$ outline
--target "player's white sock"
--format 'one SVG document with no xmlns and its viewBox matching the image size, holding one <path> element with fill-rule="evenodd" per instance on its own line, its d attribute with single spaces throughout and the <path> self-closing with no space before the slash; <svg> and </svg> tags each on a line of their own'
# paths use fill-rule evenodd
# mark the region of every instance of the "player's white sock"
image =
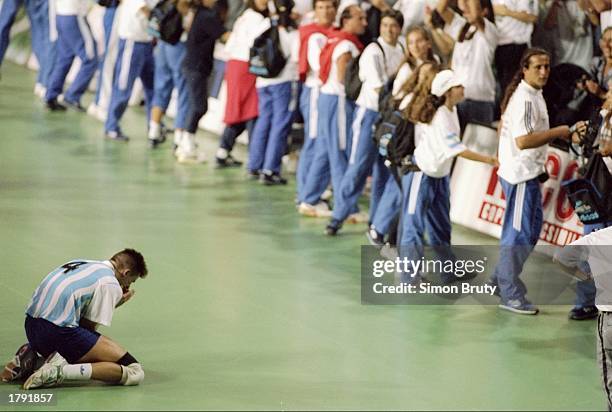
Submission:
<svg viewBox="0 0 612 412">
<path fill-rule="evenodd" d="M 84 364 L 68 364 L 62 367 L 62 372 L 65 380 L 90 380 L 92 373 L 92 363 L 86 363 Z"/>
</svg>

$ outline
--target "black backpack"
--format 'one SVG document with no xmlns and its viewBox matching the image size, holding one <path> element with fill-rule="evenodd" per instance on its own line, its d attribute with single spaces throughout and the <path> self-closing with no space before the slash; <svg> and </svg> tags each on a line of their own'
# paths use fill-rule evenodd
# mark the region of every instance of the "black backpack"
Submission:
<svg viewBox="0 0 612 412">
<path fill-rule="evenodd" d="M 584 177 L 561 183 L 562 186 L 567 192 L 568 197 L 580 221 L 586 224 L 593 224 L 606 222 L 612 219 L 612 177 L 600 153 L 594 153 L 589 160 Z"/>
<path fill-rule="evenodd" d="M 345 83 L 345 94 L 347 99 L 354 101 L 356 101 L 360 93 L 362 85 L 362 82 L 359 76 L 359 62 L 361 55 L 351 58 L 347 64 L 345 71 L 345 75 L 344 79 Z M 380 48 L 383 53 L 383 59 L 386 59 L 385 53 L 383 48 L 378 41 L 374 42 Z"/>
<path fill-rule="evenodd" d="M 173 45 L 179 42 L 183 32 L 182 17 L 178 10 L 174 1 L 172 0 L 162 0 L 150 11 L 149 21 L 147 31 L 155 37 L 165 42 Z"/>
<path fill-rule="evenodd" d="M 402 112 L 397 108 L 398 102 L 390 97 L 386 99 L 386 106 L 381 107 L 379 120 L 376 127 L 373 139 L 380 155 L 385 158 L 396 179 L 400 180 L 402 176 L 410 171 L 418 170 L 418 167 L 414 164 L 412 155 L 415 149 L 415 141 L 414 124 L 405 118 Z"/>
<path fill-rule="evenodd" d="M 271 27 L 255 39 L 253 45 L 250 49 L 249 66 L 249 72 L 263 78 L 274 78 L 278 76 L 286 65 L 286 58 L 283 53 L 280 42 L 280 36 L 277 21 L 271 20 Z"/>
</svg>

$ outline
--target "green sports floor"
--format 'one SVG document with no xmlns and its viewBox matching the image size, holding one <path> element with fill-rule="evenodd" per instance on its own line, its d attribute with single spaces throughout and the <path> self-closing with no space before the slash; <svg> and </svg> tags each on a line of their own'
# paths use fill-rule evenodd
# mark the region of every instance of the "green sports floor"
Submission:
<svg viewBox="0 0 612 412">
<path fill-rule="evenodd" d="M 123 247 L 134 247 L 146 255 L 150 276 L 136 283 L 136 298 L 116 311 L 112 327 L 101 331 L 121 343 L 144 365 L 147 380 L 138 388 L 92 385 L 45 390 L 58 398 L 57 406 L 19 407 L 0 405 L 1 410 L 163 410 L 244 409 L 267 410 L 357 409 L 380 410 L 605 410 L 605 402 L 595 358 L 595 322 L 567 321 L 568 306 L 545 306 L 537 317 L 525 317 L 499 311 L 495 306 L 367 306 L 360 302 L 360 245 L 365 242 L 362 226 L 347 227 L 337 239 L 323 237 L 323 222 L 298 216 L 293 205 L 294 181 L 285 187 L 266 187 L 245 180 L 243 170 L 216 171 L 211 163 L 195 166 L 177 165 L 167 144 L 154 152 L 146 146 L 144 110 L 130 108 L 123 120 L 124 132 L 133 139 L 127 144 L 103 140 L 101 123 L 75 111 L 62 114 L 48 113 L 32 93 L 35 73 L 5 62 L 0 85 L 0 359 L 8 359 L 25 339 L 23 328 L 24 309 L 40 279 L 53 268 L 72 258 L 104 259 Z M 458 244 L 496 244 L 496 240 L 456 226 L 452 238 Z M 214 154 L 216 139 L 200 131 L 198 139 L 210 158 Z M 19 392 L 19 385 L 1 384 L 0 394 Z M 236 157 L 247 157 L 242 149 Z"/>
</svg>

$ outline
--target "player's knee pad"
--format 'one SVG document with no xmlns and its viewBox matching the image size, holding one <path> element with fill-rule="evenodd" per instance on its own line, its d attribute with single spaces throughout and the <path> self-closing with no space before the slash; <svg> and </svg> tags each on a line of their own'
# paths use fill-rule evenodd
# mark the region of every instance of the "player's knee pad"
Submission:
<svg viewBox="0 0 612 412">
<path fill-rule="evenodd" d="M 125 386 L 132 386 L 140 384 L 144 379 L 145 375 L 142 366 L 138 363 L 133 363 L 127 366 L 121 366 L 122 370 L 122 377 L 119 383 Z"/>
</svg>

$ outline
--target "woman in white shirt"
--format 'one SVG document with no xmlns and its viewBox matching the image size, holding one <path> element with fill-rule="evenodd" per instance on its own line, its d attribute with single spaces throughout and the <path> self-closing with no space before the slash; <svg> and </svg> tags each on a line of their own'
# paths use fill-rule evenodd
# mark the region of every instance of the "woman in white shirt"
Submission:
<svg viewBox="0 0 612 412">
<path fill-rule="evenodd" d="M 250 49 L 256 37 L 262 33 L 262 25 L 269 14 L 267 0 L 248 0 L 246 9 L 234 23 L 231 34 L 226 42 L 225 49 L 228 56 L 225 71 L 225 76 L 227 92 L 224 120 L 226 127 L 221 137 L 220 146 L 215 157 L 224 160 L 231 159 L 232 165 L 238 166 L 242 163 L 234 160 L 230 155 L 237 137 L 246 129 L 250 138 L 258 113 L 258 101 L 256 87 L 256 75 L 249 73 L 249 55 Z M 259 178 L 259 172 L 251 174 L 255 178 Z"/>
<path fill-rule="evenodd" d="M 494 121 L 495 108 L 496 80 L 493 71 L 494 54 L 498 43 L 498 31 L 495 25 L 491 0 L 459 0 L 458 5 L 463 15 L 457 14 L 448 7 L 448 0 L 439 0 L 437 8 L 445 23 L 444 31 L 455 40 L 451 67 L 465 88 L 465 100 L 458 105 L 458 112 L 462 131 L 466 124 L 473 121 L 489 124 Z"/>
<path fill-rule="evenodd" d="M 454 259 L 448 248 L 451 243 L 450 200 L 449 176 L 453 160 L 457 155 L 472 160 L 497 165 L 497 159 L 474 152 L 466 148 L 459 140 L 460 132 L 456 106 L 464 99 L 464 87 L 453 71 L 445 69 L 436 75 L 431 85 L 431 93 L 422 105 L 415 108 L 415 115 L 421 123 L 421 137 L 417 142 L 414 154 L 415 163 L 421 171 L 408 173 L 402 178 L 403 200 L 400 235 L 400 255 L 416 261 L 423 255 L 424 235 L 427 227 L 429 245 L 438 249 L 439 255 Z M 442 282 L 452 282 L 460 279 L 451 274 L 442 277 Z M 416 273 L 404 273 L 412 278 L 408 282 L 415 281 Z"/>
<path fill-rule="evenodd" d="M 392 93 L 395 97 L 399 92 L 400 88 L 404 85 L 415 69 L 425 61 L 433 61 L 440 62 L 439 56 L 434 55 L 432 48 L 432 42 L 428 33 L 422 26 L 415 26 L 408 29 L 406 36 L 406 45 L 407 47 L 405 60 L 400 67 L 394 80 Z"/>
<path fill-rule="evenodd" d="M 370 209 L 370 226 L 367 235 L 369 242 L 375 246 L 383 247 L 385 236 L 389 235 L 388 242 L 395 245 L 397 240 L 393 235 L 393 224 L 400 210 L 402 196 L 401 189 L 395 177 L 389 173 L 382 194 L 375 210 Z M 428 96 L 433 79 L 439 71 L 438 63 L 426 61 L 415 69 L 397 93 L 393 95 L 393 105 L 403 112 L 404 119 L 414 119 L 410 112 L 419 105 L 419 100 Z M 414 139 L 418 140 L 421 127 L 416 125 Z M 417 100 L 412 98 L 417 94 Z"/>
<path fill-rule="evenodd" d="M 273 78 L 258 77 L 256 81 L 256 87 L 259 104 L 259 115 L 250 137 L 247 169 L 250 175 L 260 172 L 260 182 L 266 185 L 283 185 L 287 183 L 286 179 L 281 176 L 281 161 L 286 149 L 286 144 L 294 114 L 297 107 L 298 89 L 298 71 L 297 67 L 299 40 L 298 32 L 288 25 L 284 26 L 279 18 L 278 27 L 280 48 L 286 60 L 285 66 L 279 74 Z M 264 31 L 270 26 L 272 20 L 268 17 Z"/>
</svg>

